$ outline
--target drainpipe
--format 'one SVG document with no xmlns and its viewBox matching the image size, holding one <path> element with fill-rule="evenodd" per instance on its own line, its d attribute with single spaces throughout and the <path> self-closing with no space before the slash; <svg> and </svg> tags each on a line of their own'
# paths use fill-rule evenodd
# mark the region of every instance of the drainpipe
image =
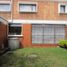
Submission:
<svg viewBox="0 0 67 67">
<path fill-rule="evenodd" d="M 8 34 L 9 35 L 9 23 L 11 23 L 13 22 L 13 0 L 10 0 L 11 4 L 10 2 L 11 6 L 11 10 L 10 17 L 10 22 L 9 21 L 8 23 L 8 27 L 7 29 L 8 31 L 7 30 Z"/>
<path fill-rule="evenodd" d="M 11 4 L 10 2 L 11 6 L 11 10 L 10 17 L 10 22 L 8 23 L 8 29 L 7 27 L 8 32 L 7 30 L 8 34 L 6 34 L 9 35 L 9 24 L 10 23 L 13 23 L 13 0 L 10 0 Z M 9 38 L 9 36 L 8 36 L 8 40 Z"/>
<path fill-rule="evenodd" d="M 13 0 L 11 0 L 11 23 L 13 23 Z"/>
</svg>

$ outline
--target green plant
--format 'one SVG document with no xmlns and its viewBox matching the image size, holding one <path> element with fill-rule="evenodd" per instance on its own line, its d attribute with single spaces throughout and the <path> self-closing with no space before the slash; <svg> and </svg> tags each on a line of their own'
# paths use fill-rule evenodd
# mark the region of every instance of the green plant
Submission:
<svg viewBox="0 0 67 67">
<path fill-rule="evenodd" d="M 59 46 L 63 47 L 67 47 L 67 40 L 62 40 L 60 41 L 59 41 L 58 45 L 59 43 Z"/>
<path fill-rule="evenodd" d="M 46 47 L 48 48 L 25 48 L 12 51 L 9 52 L 1 56 L 0 57 L 0 67 L 67 67 L 67 50 L 62 49 L 57 47 L 53 48 L 55 47 L 48 47 L 50 48 Z"/>
</svg>

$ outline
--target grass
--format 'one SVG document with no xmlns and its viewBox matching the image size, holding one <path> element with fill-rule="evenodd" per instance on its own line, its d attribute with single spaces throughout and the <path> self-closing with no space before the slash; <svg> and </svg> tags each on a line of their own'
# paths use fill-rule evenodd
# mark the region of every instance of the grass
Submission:
<svg viewBox="0 0 67 67">
<path fill-rule="evenodd" d="M 0 67 L 67 67 L 67 50 L 62 48 L 58 48 L 60 47 L 56 48 L 26 48 L 20 49 L 13 51 L 12 52 L 0 57 Z"/>
</svg>

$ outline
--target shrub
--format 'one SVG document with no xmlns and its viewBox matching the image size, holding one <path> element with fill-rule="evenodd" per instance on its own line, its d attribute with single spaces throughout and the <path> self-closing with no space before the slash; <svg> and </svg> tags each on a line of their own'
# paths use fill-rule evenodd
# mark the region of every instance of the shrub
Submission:
<svg viewBox="0 0 67 67">
<path fill-rule="evenodd" d="M 59 43 L 59 46 L 63 47 L 67 47 L 67 40 L 62 40 L 60 41 L 59 41 L 58 45 Z"/>
</svg>

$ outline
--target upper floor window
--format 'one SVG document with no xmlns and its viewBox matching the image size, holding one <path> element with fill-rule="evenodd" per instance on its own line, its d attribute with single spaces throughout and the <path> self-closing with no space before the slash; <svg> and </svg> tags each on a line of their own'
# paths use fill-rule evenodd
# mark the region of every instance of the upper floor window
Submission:
<svg viewBox="0 0 67 67">
<path fill-rule="evenodd" d="M 19 3 L 19 12 L 37 12 L 37 4 L 35 3 Z"/>
<path fill-rule="evenodd" d="M 10 12 L 11 10 L 11 6 L 9 2 L 0 2 L 0 12 Z"/>
<path fill-rule="evenodd" d="M 59 13 L 67 13 L 67 4 L 59 4 Z"/>
</svg>

